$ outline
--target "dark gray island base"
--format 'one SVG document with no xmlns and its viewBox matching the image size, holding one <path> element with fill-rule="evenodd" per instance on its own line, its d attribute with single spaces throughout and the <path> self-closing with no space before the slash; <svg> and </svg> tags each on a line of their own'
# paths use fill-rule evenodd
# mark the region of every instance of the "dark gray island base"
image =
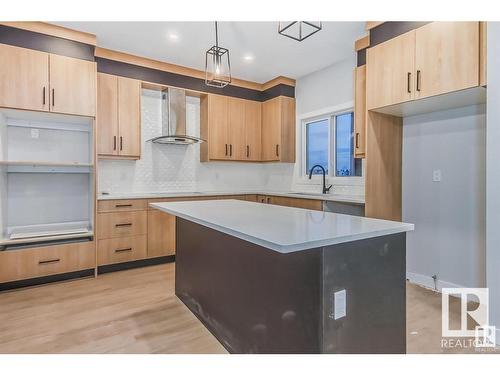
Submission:
<svg viewBox="0 0 500 375">
<path fill-rule="evenodd" d="M 405 272 L 405 232 L 288 253 L 281 253 L 181 218 L 177 217 L 176 236 L 177 244 L 175 284 L 175 293 L 230 353 L 406 353 Z M 340 317 L 341 301 L 336 310 L 334 293 L 346 290 L 346 316 Z"/>
</svg>

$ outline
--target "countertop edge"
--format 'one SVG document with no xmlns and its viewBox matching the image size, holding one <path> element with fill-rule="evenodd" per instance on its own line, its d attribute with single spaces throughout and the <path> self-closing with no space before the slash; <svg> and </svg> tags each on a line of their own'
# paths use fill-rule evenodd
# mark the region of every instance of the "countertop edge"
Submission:
<svg viewBox="0 0 500 375">
<path fill-rule="evenodd" d="M 281 245 L 252 236 L 223 226 L 208 222 L 202 219 L 170 209 L 163 207 L 161 203 L 169 203 L 167 202 L 160 202 L 158 203 L 150 203 L 149 205 L 154 208 L 175 216 L 218 231 L 255 244 L 283 254 L 312 249 L 371 238 L 406 232 L 414 230 L 414 224 L 401 223 L 399 227 L 388 229 L 374 231 L 366 233 L 353 233 L 355 234 L 329 239 L 321 240 L 285 245 Z"/>
</svg>

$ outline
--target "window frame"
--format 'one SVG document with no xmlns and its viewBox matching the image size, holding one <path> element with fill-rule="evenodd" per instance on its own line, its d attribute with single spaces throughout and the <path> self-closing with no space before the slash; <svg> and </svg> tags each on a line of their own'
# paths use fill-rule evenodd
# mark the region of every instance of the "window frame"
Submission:
<svg viewBox="0 0 500 375">
<path fill-rule="evenodd" d="M 352 102 L 343 105 L 318 111 L 300 116 L 299 120 L 301 136 L 301 142 L 300 149 L 301 153 L 299 179 L 300 183 L 311 184 L 317 184 L 322 177 L 322 174 L 313 174 L 312 179 L 309 181 L 307 167 L 307 134 L 306 129 L 308 123 L 324 120 L 328 120 L 328 135 L 329 139 L 328 146 L 328 156 L 329 170 L 326 176 L 330 183 L 340 183 L 346 185 L 364 185 L 364 166 L 362 166 L 361 176 L 336 176 L 335 154 L 336 138 L 336 116 L 342 115 L 348 113 L 354 113 L 354 107 Z"/>
</svg>

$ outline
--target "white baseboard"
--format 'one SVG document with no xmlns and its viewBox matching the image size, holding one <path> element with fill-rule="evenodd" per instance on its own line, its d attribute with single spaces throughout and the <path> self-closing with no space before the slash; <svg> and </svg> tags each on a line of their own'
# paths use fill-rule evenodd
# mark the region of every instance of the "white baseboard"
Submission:
<svg viewBox="0 0 500 375">
<path fill-rule="evenodd" d="M 407 272 L 406 275 L 407 280 L 411 283 L 421 286 L 425 288 L 434 290 L 438 292 L 441 292 L 443 288 L 466 288 L 465 286 L 445 281 L 441 280 L 437 280 L 435 284 L 433 277 L 429 276 L 410 272 Z M 475 302 L 479 302 L 477 298 L 473 294 L 471 300 Z"/>
</svg>

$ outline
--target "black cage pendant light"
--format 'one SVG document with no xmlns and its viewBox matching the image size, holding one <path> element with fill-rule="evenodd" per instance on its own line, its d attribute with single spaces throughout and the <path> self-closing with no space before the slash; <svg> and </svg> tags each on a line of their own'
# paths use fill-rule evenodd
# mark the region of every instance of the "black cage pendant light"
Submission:
<svg viewBox="0 0 500 375">
<path fill-rule="evenodd" d="M 221 88 L 226 86 L 231 83 L 231 74 L 230 67 L 229 50 L 218 45 L 218 25 L 215 21 L 215 45 L 210 48 L 206 53 L 206 58 L 205 67 L 206 77 L 205 81 L 206 85 Z"/>
<path fill-rule="evenodd" d="M 322 29 L 322 22 L 300 21 L 293 21 L 291 22 L 279 22 L 278 29 L 278 33 L 285 36 L 300 42 L 311 36 L 316 33 Z"/>
</svg>

